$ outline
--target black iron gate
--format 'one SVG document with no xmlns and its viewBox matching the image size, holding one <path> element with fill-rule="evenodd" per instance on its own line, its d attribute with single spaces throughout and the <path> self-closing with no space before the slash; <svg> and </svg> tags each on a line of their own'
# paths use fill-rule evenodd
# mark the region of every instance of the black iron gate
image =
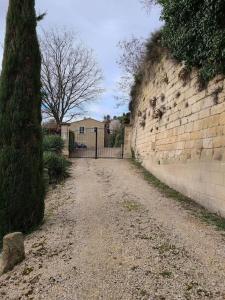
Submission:
<svg viewBox="0 0 225 300">
<path fill-rule="evenodd" d="M 122 131 L 106 130 L 102 128 L 86 128 L 82 127 L 74 131 L 71 131 L 70 136 L 70 158 L 96 158 L 94 159 L 102 158 L 113 158 L 122 159 L 123 157 L 124 146 L 123 139 L 123 135 Z"/>
</svg>

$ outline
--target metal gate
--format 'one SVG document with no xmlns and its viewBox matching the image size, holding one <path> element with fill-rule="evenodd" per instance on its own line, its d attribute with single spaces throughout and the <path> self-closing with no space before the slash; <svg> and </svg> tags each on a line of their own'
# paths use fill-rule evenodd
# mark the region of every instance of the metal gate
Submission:
<svg viewBox="0 0 225 300">
<path fill-rule="evenodd" d="M 92 158 L 96 159 L 101 158 L 113 158 L 122 159 L 123 157 L 124 146 L 123 139 L 123 134 L 118 132 L 106 130 L 102 128 L 83 128 L 82 126 L 82 130 L 76 130 L 70 132 L 70 158 Z"/>
</svg>

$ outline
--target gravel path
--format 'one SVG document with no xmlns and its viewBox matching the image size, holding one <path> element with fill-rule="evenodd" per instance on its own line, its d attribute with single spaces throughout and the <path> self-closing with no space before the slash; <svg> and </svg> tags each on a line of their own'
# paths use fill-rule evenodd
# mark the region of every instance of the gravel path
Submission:
<svg viewBox="0 0 225 300">
<path fill-rule="evenodd" d="M 73 160 L 72 176 L 64 184 L 49 192 L 46 204 L 46 220 L 39 230 L 26 237 L 26 260 L 12 271 L 0 278 L 0 299 L 93 300 L 133 300 L 144 299 L 148 300 L 205 299 L 225 299 L 225 238 L 222 233 L 217 232 L 214 228 L 203 223 L 181 207 L 175 201 L 165 198 L 153 187 L 148 184 L 131 164 L 125 160 Z"/>
</svg>

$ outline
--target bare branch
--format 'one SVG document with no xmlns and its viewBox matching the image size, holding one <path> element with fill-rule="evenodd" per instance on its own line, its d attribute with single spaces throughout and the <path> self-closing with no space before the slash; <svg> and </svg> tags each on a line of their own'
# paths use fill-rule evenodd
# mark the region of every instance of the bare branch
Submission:
<svg viewBox="0 0 225 300">
<path fill-rule="evenodd" d="M 117 106 L 123 105 L 129 102 L 130 97 L 129 96 L 132 85 L 134 81 L 134 75 L 138 73 L 142 65 L 145 53 L 145 40 L 141 38 L 137 38 L 133 36 L 127 40 L 120 41 L 118 45 L 122 52 L 120 57 L 117 63 L 120 67 L 123 73 L 118 83 L 118 87 L 120 92 L 119 96 L 116 97 L 117 102 Z"/>
<path fill-rule="evenodd" d="M 42 66 L 43 108 L 43 112 L 48 114 L 56 120 L 57 124 L 62 123 L 65 119 L 69 120 L 77 115 L 80 115 L 83 105 L 87 102 L 93 101 L 97 99 L 103 90 L 100 85 L 102 80 L 102 73 L 97 64 L 93 54 L 93 51 L 85 47 L 78 40 L 72 32 L 53 30 L 49 32 L 44 32 L 40 41 L 42 53 Z"/>
<path fill-rule="evenodd" d="M 122 53 L 118 62 L 119 65 L 124 72 L 133 76 L 139 69 L 143 59 L 145 51 L 145 43 L 144 39 L 132 36 L 130 39 L 126 40 L 120 41 L 118 45 L 122 52 Z"/>
<path fill-rule="evenodd" d="M 147 11 L 147 12 L 151 12 L 150 11 L 153 5 L 157 4 L 159 1 L 157 0 L 140 0 L 140 2 Z"/>
</svg>

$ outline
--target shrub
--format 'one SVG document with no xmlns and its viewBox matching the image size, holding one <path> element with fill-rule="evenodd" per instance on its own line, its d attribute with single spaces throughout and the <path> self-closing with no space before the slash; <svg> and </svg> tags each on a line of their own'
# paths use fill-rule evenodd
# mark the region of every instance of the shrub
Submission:
<svg viewBox="0 0 225 300">
<path fill-rule="evenodd" d="M 48 169 L 49 181 L 51 183 L 57 183 L 65 179 L 69 176 L 69 172 L 70 162 L 64 158 L 64 157 L 53 152 L 44 152 L 44 167 Z"/>
<path fill-rule="evenodd" d="M 61 137 L 57 135 L 45 135 L 43 138 L 43 150 L 49 152 L 54 152 L 58 154 L 62 152 L 64 145 L 64 143 Z"/>
<path fill-rule="evenodd" d="M 162 31 L 160 30 L 155 32 L 151 34 L 151 36 L 147 41 L 145 46 L 146 46 L 145 62 L 146 60 L 152 64 L 157 63 L 160 61 L 165 50 L 162 46 Z"/>
<path fill-rule="evenodd" d="M 224 0 L 174 0 L 168 1 L 162 0 L 158 0 L 158 3 L 162 5 L 162 18 L 165 22 L 165 25 L 163 29 L 163 44 L 170 49 L 174 57 L 180 61 L 184 61 L 187 66 L 199 68 L 202 80 L 206 82 L 218 74 L 225 74 L 225 17 L 224 19 L 225 4 Z"/>
<path fill-rule="evenodd" d="M 49 129 L 48 129 L 44 127 L 42 127 L 42 134 L 43 136 L 48 135 L 49 135 Z"/>
</svg>

